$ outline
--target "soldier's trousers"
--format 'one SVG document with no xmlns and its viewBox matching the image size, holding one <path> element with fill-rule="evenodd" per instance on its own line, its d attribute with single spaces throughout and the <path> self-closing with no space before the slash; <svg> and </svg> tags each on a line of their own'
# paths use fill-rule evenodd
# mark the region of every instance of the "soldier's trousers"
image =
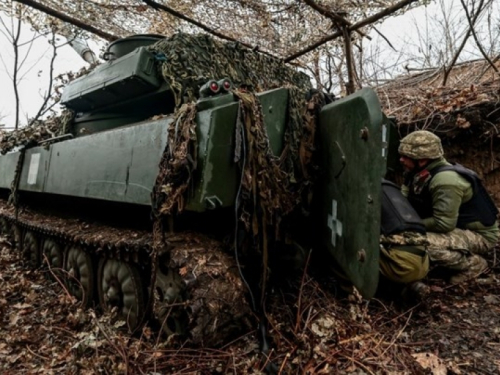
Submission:
<svg viewBox="0 0 500 375">
<path fill-rule="evenodd" d="M 446 233 L 427 232 L 427 237 L 428 243 L 427 250 L 432 264 L 442 266 L 454 270 L 461 271 L 465 270 L 470 266 L 467 260 L 472 254 L 481 255 L 488 253 L 495 245 L 487 241 L 484 237 L 477 233 L 469 230 L 455 229 L 453 231 Z"/>
<path fill-rule="evenodd" d="M 400 284 L 405 284 L 417 281 L 423 279 L 427 274 L 429 270 L 429 259 L 428 255 L 423 247 L 398 246 L 389 248 L 382 246 L 380 248 L 380 262 L 379 262 L 381 274 L 391 281 Z"/>
<path fill-rule="evenodd" d="M 425 277 L 429 269 L 429 258 L 426 249 L 428 242 L 424 234 L 413 232 L 404 232 L 387 236 L 381 234 L 380 241 L 380 271 L 383 276 L 394 283 L 405 284 L 417 281 Z"/>
</svg>

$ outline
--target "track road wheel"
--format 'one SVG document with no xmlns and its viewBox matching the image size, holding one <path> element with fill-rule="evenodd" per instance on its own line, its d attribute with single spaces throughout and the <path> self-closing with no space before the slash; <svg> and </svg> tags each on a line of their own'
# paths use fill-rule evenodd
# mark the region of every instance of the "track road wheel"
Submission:
<svg viewBox="0 0 500 375">
<path fill-rule="evenodd" d="M 22 231 L 21 227 L 17 224 L 13 224 L 11 227 L 11 237 L 13 240 L 15 248 L 19 251 L 22 251 L 22 240 L 23 236 L 22 235 Z"/>
<path fill-rule="evenodd" d="M 30 265 L 35 268 L 40 266 L 41 262 L 40 261 L 40 253 L 39 240 L 35 234 L 31 231 L 26 231 L 23 240 L 22 244 L 22 248 L 23 256 L 28 260 Z"/>
<path fill-rule="evenodd" d="M 84 307 L 89 307 L 94 298 L 94 272 L 92 259 L 89 253 L 79 246 L 73 246 L 68 249 L 64 265 L 64 269 L 67 273 L 67 285 L 71 294 L 81 301 Z"/>
<path fill-rule="evenodd" d="M 11 230 L 9 221 L 5 218 L 0 218 L 0 230 L 1 234 L 7 237 L 9 237 L 11 233 Z"/>
<path fill-rule="evenodd" d="M 156 299 L 155 308 L 155 315 L 161 325 L 162 331 L 168 336 L 174 335 L 185 336 L 187 332 L 189 320 L 188 316 L 183 305 L 185 286 L 183 281 L 178 272 L 166 267 L 158 267 L 156 279 L 155 294 L 154 298 Z"/>
<path fill-rule="evenodd" d="M 42 249 L 42 263 L 48 267 L 52 276 L 52 272 L 59 277 L 59 273 L 63 266 L 63 253 L 61 247 L 57 242 L 52 239 L 47 239 L 43 242 Z"/>
<path fill-rule="evenodd" d="M 105 311 L 109 311 L 116 307 L 119 318 L 124 320 L 127 324 L 128 329 L 133 332 L 139 327 L 144 320 L 145 309 L 144 288 L 137 266 L 130 263 L 114 259 L 101 259 L 99 263 L 98 274 L 98 291 L 100 304 Z"/>
</svg>

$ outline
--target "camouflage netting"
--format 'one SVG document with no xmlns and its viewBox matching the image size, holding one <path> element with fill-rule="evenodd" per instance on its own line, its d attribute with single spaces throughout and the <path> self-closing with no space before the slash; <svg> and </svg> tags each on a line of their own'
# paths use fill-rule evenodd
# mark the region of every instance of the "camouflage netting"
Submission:
<svg viewBox="0 0 500 375">
<path fill-rule="evenodd" d="M 278 212 L 288 213 L 299 203 L 305 186 L 310 186 L 311 170 L 310 161 L 313 149 L 315 120 L 314 113 L 319 101 L 317 96 L 313 96 L 311 108 L 306 101 L 306 95 L 311 89 L 310 79 L 304 74 L 297 72 L 282 61 L 246 48 L 236 43 L 221 43 L 207 35 L 191 35 L 180 33 L 156 43 L 151 48 L 163 62 L 159 67 L 164 78 L 175 91 L 177 104 L 186 103 L 177 110 L 169 132 L 170 140 L 165 151 L 155 191 L 158 214 L 169 214 L 182 211 L 186 200 L 184 193 L 188 187 L 190 178 L 196 166 L 194 120 L 197 108 L 190 104 L 195 101 L 200 83 L 204 83 L 209 79 L 229 78 L 237 88 L 233 93 L 239 98 L 242 110 L 240 121 L 245 127 L 246 134 L 242 137 L 240 128 L 236 133 L 236 144 L 246 141 L 247 156 L 235 155 L 235 161 L 246 159 L 244 177 L 245 196 L 256 194 L 263 200 L 271 223 Z M 288 121 L 285 137 L 286 149 L 281 157 L 273 156 L 270 150 L 262 115 L 255 93 L 278 87 L 290 88 Z M 177 126 L 177 137 L 173 135 Z"/>
<path fill-rule="evenodd" d="M 71 109 L 63 109 L 59 114 L 53 113 L 44 119 L 33 119 L 29 120 L 29 125 L 13 131 L 7 132 L 0 132 L 0 153 L 4 154 L 12 150 L 17 147 L 23 147 L 27 148 L 36 146 L 40 142 L 66 134 L 72 133 L 72 125 L 75 114 Z M 52 102 L 49 107 L 51 107 L 60 101 L 61 94 L 64 86 L 76 79 L 89 73 L 96 68 L 97 64 L 92 64 L 82 68 L 77 72 L 69 72 L 61 74 L 54 78 L 53 92 L 50 99 Z"/>
<path fill-rule="evenodd" d="M 242 137 L 241 141 L 245 143 L 246 153 L 241 149 L 235 153 L 236 160 L 242 161 L 243 174 L 242 183 L 242 213 L 241 218 L 248 230 L 252 229 L 254 235 L 258 235 L 257 222 L 257 215 L 262 215 L 262 225 L 274 225 L 277 231 L 282 217 L 290 213 L 301 203 L 307 204 L 307 194 L 303 194 L 311 187 L 313 170 L 312 155 L 314 148 L 315 118 L 309 111 L 305 100 L 296 89 L 290 89 L 289 112 L 291 118 L 285 136 L 285 149 L 280 158 L 272 154 L 265 129 L 262 109 L 260 103 L 254 93 L 234 92 L 240 101 L 241 115 L 238 124 L 237 134 Z M 311 101 L 313 110 L 318 102 L 318 97 L 313 97 Z"/>
<path fill-rule="evenodd" d="M 309 77 L 295 70 L 281 60 L 259 52 L 251 50 L 236 42 L 223 43 L 206 34 L 193 34 L 179 33 L 161 40 L 149 48 L 157 54 L 162 54 L 166 60 L 160 67 L 163 76 L 176 95 L 176 105 L 180 105 L 185 96 L 189 102 L 196 98 L 200 83 L 204 83 L 209 79 L 218 79 L 229 78 L 238 87 L 243 86 L 257 92 L 287 85 L 295 86 L 304 92 L 312 88 Z"/>
<path fill-rule="evenodd" d="M 196 108 L 195 103 L 189 103 L 183 105 L 176 111 L 175 118 L 168 130 L 168 141 L 159 164 L 159 169 L 153 193 L 153 209 L 156 215 L 164 215 L 172 213 L 176 210 L 180 212 L 183 210 L 186 202 L 184 194 L 191 180 L 192 172 L 196 169 L 197 151 L 196 145 L 197 140 L 195 131 L 196 125 L 195 119 L 196 115 Z M 182 125 L 176 133 L 176 127 L 177 123 Z"/>
<path fill-rule="evenodd" d="M 314 146 L 316 109 L 321 103 L 320 95 L 312 95 L 308 103 L 306 96 L 312 89 L 309 77 L 305 74 L 297 71 L 279 59 L 247 48 L 236 42 L 221 42 L 208 35 L 179 33 L 161 40 L 148 48 L 156 55 L 158 70 L 173 91 L 176 102 L 175 118 L 169 130 L 169 139 L 160 166 L 160 170 L 154 191 L 155 210 L 158 216 L 182 211 L 187 198 L 185 192 L 189 186 L 192 173 L 196 168 L 196 102 L 200 85 L 211 79 L 228 78 L 233 82 L 236 96 L 240 101 L 242 107 L 240 122 L 245 127 L 245 136 L 241 128 L 235 132 L 235 143 L 246 142 L 245 149 L 248 155 L 243 155 L 240 150 L 235 150 L 235 162 L 239 161 L 244 172 L 243 197 L 259 196 L 261 200 L 252 210 L 262 209 L 268 213 L 266 223 L 278 223 L 282 216 L 292 211 L 299 203 L 307 201 L 312 183 L 314 168 L 311 163 Z M 285 147 L 282 155 L 272 155 L 263 121 L 262 110 L 254 94 L 279 87 L 289 88 L 289 97 Z M 1 151 L 5 153 L 17 146 L 34 146 L 39 141 L 66 133 L 72 120 L 73 113 L 65 110 L 61 116 L 37 122 L 16 132 L 5 133 L 0 140 Z M 249 228 L 249 222 L 247 217 L 244 221 Z"/>
<path fill-rule="evenodd" d="M 59 136 L 67 133 L 71 124 L 73 117 L 73 111 L 65 109 L 59 116 L 52 116 L 46 120 L 33 122 L 32 124 L 16 131 L 0 133 L 0 150 L 1 154 L 5 154 L 15 148 L 23 146 L 28 147 L 37 145 L 41 141 Z"/>
<path fill-rule="evenodd" d="M 177 34 L 171 38 L 159 42 L 152 48 L 160 59 L 164 57 L 159 52 L 165 53 L 165 61 L 161 66 L 162 75 L 175 91 L 177 107 L 184 102 L 177 110 L 169 130 L 169 141 L 164 152 L 153 194 L 153 203 L 157 219 L 154 226 L 153 258 L 162 252 L 162 237 L 160 217 L 181 212 L 187 199 L 186 193 L 189 189 L 191 178 L 196 167 L 196 137 L 195 126 L 196 106 L 194 102 L 199 85 L 210 79 L 230 78 L 236 87 L 232 94 L 240 101 L 240 109 L 234 133 L 234 162 L 238 164 L 242 173 L 240 191 L 235 203 L 240 220 L 253 240 L 249 246 L 262 256 L 261 288 L 265 288 L 267 277 L 268 249 L 268 235 L 280 238 L 280 224 L 283 218 L 299 207 L 307 209 L 312 190 L 314 170 L 312 159 L 314 148 L 316 113 L 322 102 L 321 94 L 313 94 L 307 102 L 306 94 L 311 93 L 311 85 L 306 76 L 295 71 L 280 61 L 247 49 L 233 43 L 222 44 L 207 36 L 191 36 L 184 34 Z M 285 148 L 280 156 L 273 155 L 264 123 L 263 112 L 256 93 L 277 87 L 287 87 L 289 92 L 287 124 L 285 132 Z"/>
</svg>

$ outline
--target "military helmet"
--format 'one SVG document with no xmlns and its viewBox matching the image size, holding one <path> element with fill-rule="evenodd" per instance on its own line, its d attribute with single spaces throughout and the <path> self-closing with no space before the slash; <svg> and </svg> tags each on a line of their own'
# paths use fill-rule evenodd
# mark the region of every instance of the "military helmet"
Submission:
<svg viewBox="0 0 500 375">
<path fill-rule="evenodd" d="M 443 150 L 440 138 L 431 132 L 423 130 L 413 132 L 401 139 L 398 151 L 402 155 L 416 160 L 425 159 L 436 159 L 442 157 L 444 153 Z"/>
</svg>

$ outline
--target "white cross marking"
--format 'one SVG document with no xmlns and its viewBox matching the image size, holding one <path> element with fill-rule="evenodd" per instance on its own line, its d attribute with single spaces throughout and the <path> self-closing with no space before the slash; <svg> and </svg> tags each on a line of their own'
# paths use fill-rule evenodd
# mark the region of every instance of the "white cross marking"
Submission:
<svg viewBox="0 0 500 375">
<path fill-rule="evenodd" d="M 328 217 L 327 224 L 331 231 L 331 242 L 334 247 L 336 246 L 336 239 L 337 235 L 342 237 L 342 231 L 343 229 L 342 222 L 338 220 L 337 215 L 337 202 L 336 200 L 332 200 L 332 211 L 331 215 L 328 215 Z"/>
</svg>

